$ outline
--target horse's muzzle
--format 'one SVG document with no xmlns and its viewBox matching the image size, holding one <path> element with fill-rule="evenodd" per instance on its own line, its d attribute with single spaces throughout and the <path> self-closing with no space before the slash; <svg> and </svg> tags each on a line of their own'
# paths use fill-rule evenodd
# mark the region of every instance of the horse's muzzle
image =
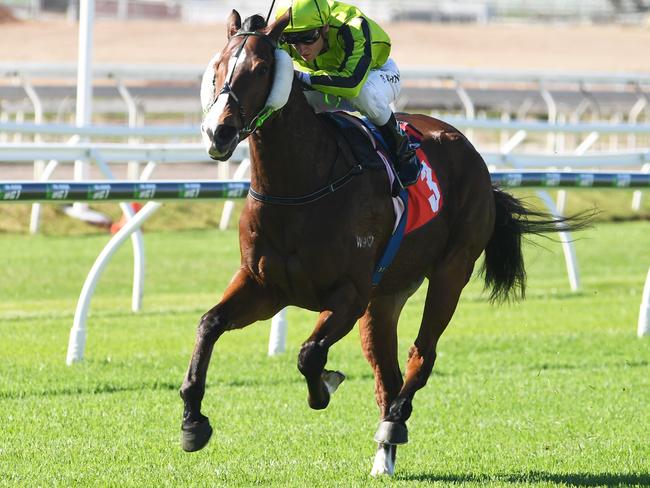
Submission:
<svg viewBox="0 0 650 488">
<path fill-rule="evenodd" d="M 209 127 L 204 129 L 206 135 L 211 142 L 210 148 L 208 149 L 208 153 L 211 158 L 216 160 L 223 161 L 228 160 L 236 148 L 239 141 L 239 130 L 233 126 L 220 124 L 213 132 Z"/>
</svg>

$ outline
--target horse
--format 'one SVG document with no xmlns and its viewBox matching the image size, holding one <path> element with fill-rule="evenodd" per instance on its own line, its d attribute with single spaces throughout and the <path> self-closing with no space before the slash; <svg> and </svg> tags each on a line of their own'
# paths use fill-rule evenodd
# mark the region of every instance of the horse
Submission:
<svg viewBox="0 0 650 488">
<path fill-rule="evenodd" d="M 204 113 L 202 137 L 211 158 L 225 162 L 242 139 L 249 138 L 252 183 L 239 222 L 240 265 L 219 302 L 201 317 L 189 366 L 180 390 L 184 406 L 181 433 L 182 448 L 189 453 L 204 448 L 213 430 L 201 407 L 212 349 L 222 334 L 271 317 L 289 304 L 319 313 L 314 329 L 299 350 L 297 365 L 307 384 L 309 408 L 324 409 L 345 377 L 341 372 L 325 369 L 329 349 L 359 322 L 362 350 L 374 373 L 376 400 L 381 416 L 374 440 L 378 443 L 371 475 L 394 474 L 397 446 L 408 441 L 407 421 L 411 415 L 414 394 L 426 384 L 436 360 L 436 346 L 456 309 L 461 292 L 472 276 L 476 261 L 484 252 L 483 275 L 491 300 L 498 302 L 524 296 L 526 277 L 521 245 L 522 236 L 556 231 L 559 224 L 566 230 L 578 230 L 584 223 L 576 217 L 556 218 L 530 208 L 511 195 L 493 186 L 485 162 L 465 136 L 452 126 L 429 116 L 400 114 L 399 118 L 417 129 L 423 136 L 420 147 L 435 171 L 444 204 L 435 218 L 403 238 L 401 246 L 379 283 L 373 283 L 373 272 L 393 233 L 395 218 L 387 172 L 360 169 L 349 146 L 341 143 L 334 128 L 312 110 L 294 73 L 291 59 L 277 44 L 289 20 L 288 14 L 268 25 L 261 16 L 251 16 L 243 22 L 236 9 L 227 17 L 227 44 L 209 63 L 202 82 Z M 408 353 L 405 375 L 400 370 L 397 351 L 397 324 L 403 306 L 425 280 L 429 282 L 419 331 Z"/>
</svg>

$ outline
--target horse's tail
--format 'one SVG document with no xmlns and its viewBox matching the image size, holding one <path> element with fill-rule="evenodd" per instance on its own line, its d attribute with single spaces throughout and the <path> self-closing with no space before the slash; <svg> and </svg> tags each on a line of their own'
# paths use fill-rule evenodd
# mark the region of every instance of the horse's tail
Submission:
<svg viewBox="0 0 650 488">
<path fill-rule="evenodd" d="M 497 188 L 493 188 L 496 209 L 495 224 L 493 233 L 485 249 L 485 257 L 481 271 L 484 275 L 486 289 L 490 290 L 490 302 L 502 302 L 512 298 L 525 298 L 526 274 L 522 251 L 522 237 L 526 234 L 542 235 L 548 233 L 562 231 L 577 231 L 590 226 L 595 212 L 590 210 L 568 217 L 555 217 L 549 213 L 533 210 L 511 195 Z"/>
</svg>

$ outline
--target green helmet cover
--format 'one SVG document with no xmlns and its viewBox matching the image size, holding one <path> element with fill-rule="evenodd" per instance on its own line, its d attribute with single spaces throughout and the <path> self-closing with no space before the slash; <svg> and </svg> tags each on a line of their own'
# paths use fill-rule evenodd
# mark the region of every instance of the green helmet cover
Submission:
<svg viewBox="0 0 650 488">
<path fill-rule="evenodd" d="M 276 12 L 276 19 L 282 17 L 291 7 L 291 17 L 290 22 L 284 32 L 297 32 L 315 29 L 327 24 L 330 16 L 330 6 L 327 0 L 282 0 L 278 5 Z"/>
</svg>

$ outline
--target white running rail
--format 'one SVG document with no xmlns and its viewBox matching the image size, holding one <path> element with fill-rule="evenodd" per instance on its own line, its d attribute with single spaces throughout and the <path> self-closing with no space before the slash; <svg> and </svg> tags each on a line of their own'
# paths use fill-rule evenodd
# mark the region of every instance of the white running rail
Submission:
<svg viewBox="0 0 650 488">
<path fill-rule="evenodd" d="M 193 199 L 203 195 L 209 199 L 227 196 L 238 197 L 245 196 L 249 183 L 239 181 L 206 181 L 182 182 L 165 180 L 156 182 L 133 182 L 115 181 L 82 183 L 66 181 L 60 182 L 0 182 L 0 202 L 83 200 L 79 195 L 86 195 L 86 199 L 94 199 L 87 187 L 104 186 L 103 198 L 108 200 L 113 191 L 111 185 L 118 190 L 111 199 L 117 198 L 146 200 L 150 198 L 167 199 Z M 501 171 L 491 173 L 495 183 L 507 188 L 522 186 L 562 187 L 566 185 L 573 187 L 627 188 L 650 186 L 650 176 L 643 172 L 621 172 L 617 173 L 595 172 L 541 172 Z M 150 200 L 135 216 L 131 215 L 125 226 L 112 237 L 95 261 L 84 283 L 78 302 L 70 335 L 66 363 L 71 364 L 82 359 L 85 347 L 87 315 L 94 290 L 101 274 L 111 257 L 128 236 L 136 233 L 146 219 L 162 205 L 158 202 Z M 269 344 L 269 355 L 285 351 L 287 330 L 286 311 L 274 317 Z M 563 234 L 562 241 L 572 289 L 577 290 L 579 285 L 576 259 L 569 236 Z M 648 316 L 650 312 L 650 271 L 644 289 L 637 330 L 640 337 L 648 334 Z M 558 214 L 552 201 L 546 201 L 553 214 Z M 178 188 L 191 188 L 195 190 L 189 194 L 178 191 Z M 212 193 L 208 193 L 210 185 L 220 188 Z M 144 189 L 148 191 L 147 196 L 140 192 Z M 134 281 L 134 297 L 136 292 L 136 285 Z"/>
</svg>

